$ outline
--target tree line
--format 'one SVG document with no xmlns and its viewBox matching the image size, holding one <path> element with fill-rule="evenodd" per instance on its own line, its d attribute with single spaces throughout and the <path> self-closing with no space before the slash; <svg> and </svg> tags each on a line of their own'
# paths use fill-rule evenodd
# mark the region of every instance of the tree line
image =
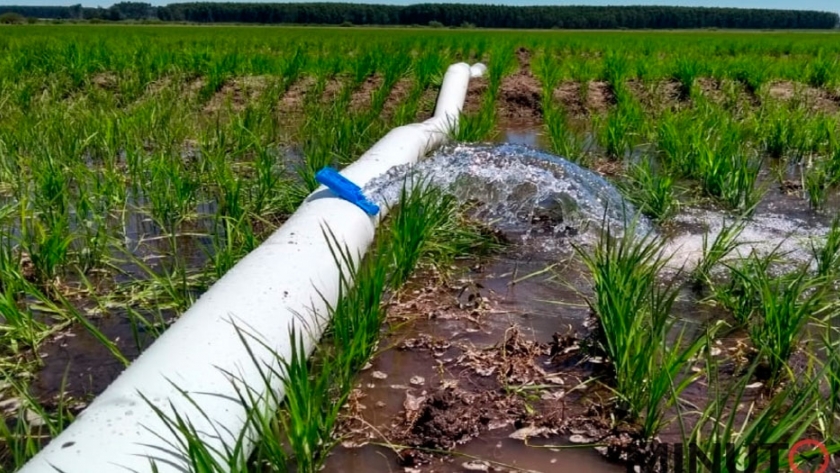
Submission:
<svg viewBox="0 0 840 473">
<path fill-rule="evenodd" d="M 0 6 L 0 13 L 14 13 L 27 17 L 75 20 L 151 20 L 208 23 L 318 24 L 329 25 L 398 25 L 473 26 L 490 28 L 639 29 L 732 28 L 741 29 L 831 29 L 840 26 L 840 18 L 837 13 L 796 10 L 647 6 L 521 6 L 458 4 L 420 4 L 405 6 L 338 3 L 177 3 L 159 7 L 137 2 L 121 2 L 106 8 L 87 8 L 80 5 L 66 7 L 54 6 Z"/>
</svg>

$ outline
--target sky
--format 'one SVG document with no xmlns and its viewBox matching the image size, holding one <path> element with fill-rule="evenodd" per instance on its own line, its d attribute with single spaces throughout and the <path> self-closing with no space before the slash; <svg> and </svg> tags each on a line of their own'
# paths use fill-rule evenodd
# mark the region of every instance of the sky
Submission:
<svg viewBox="0 0 840 473">
<path fill-rule="evenodd" d="M 763 8 L 817 10 L 835 12 L 840 12 L 840 1 L 836 0 L 651 0 L 573 0 L 569 1 L 559 0 L 450 0 L 442 3 L 462 3 L 522 5 L 658 5 Z M 109 6 L 119 0 L 0 0 L 0 3 L 22 5 L 71 5 L 80 3 L 85 6 Z M 307 0 L 311 1 L 335 1 L 355 3 L 394 4 L 400 5 L 431 2 L 441 3 L 441 0 L 367 0 L 355 2 L 351 0 Z M 138 0 L 148 2 L 154 5 L 161 5 L 183 1 L 196 1 L 194 0 Z M 255 2 L 260 0 L 245 0 L 251 2 Z"/>
</svg>

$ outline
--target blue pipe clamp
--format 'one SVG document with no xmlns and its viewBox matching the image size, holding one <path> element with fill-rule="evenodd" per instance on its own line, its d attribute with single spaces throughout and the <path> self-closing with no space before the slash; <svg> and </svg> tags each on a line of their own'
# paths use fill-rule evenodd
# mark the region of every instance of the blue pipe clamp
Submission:
<svg viewBox="0 0 840 473">
<path fill-rule="evenodd" d="M 340 174 L 338 171 L 330 167 L 325 167 L 316 173 L 315 177 L 318 182 L 324 185 L 339 197 L 352 203 L 359 207 L 369 215 L 374 216 L 378 214 L 380 209 L 376 204 L 367 199 L 360 187 Z"/>
</svg>

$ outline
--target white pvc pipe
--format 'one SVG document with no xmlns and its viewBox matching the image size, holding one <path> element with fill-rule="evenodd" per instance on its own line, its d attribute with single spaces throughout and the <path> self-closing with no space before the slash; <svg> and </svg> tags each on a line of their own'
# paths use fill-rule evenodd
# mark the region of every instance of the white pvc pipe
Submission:
<svg viewBox="0 0 840 473">
<path fill-rule="evenodd" d="M 252 393 L 266 393 L 265 382 L 235 327 L 256 335 L 283 358 L 291 356 L 290 329 L 311 334 L 305 338 L 306 352 L 310 354 L 326 326 L 326 304 L 335 305 L 339 292 L 339 272 L 323 230 L 329 227 L 340 245 L 354 255 L 363 255 L 373 240 L 375 227 L 387 210 L 384 206 L 378 217 L 370 217 L 353 204 L 338 198 L 323 187 L 312 193 L 284 225 L 222 277 L 173 325 L 80 414 L 71 425 L 22 468 L 21 473 L 103 473 L 124 471 L 149 472 L 152 458 L 160 472 L 185 472 L 188 466 L 173 450 L 176 440 L 141 395 L 170 416 L 174 410 L 190 420 L 207 445 L 222 452 L 246 428 L 245 407 L 239 403 L 236 388 L 228 373 L 233 373 Z M 341 171 L 344 176 L 361 186 L 396 165 L 414 162 L 442 144 L 449 130 L 456 126 L 466 95 L 470 77 L 483 74 L 483 65 L 456 64 L 447 68 L 433 119 L 393 129 L 353 164 Z M 254 342 L 249 344 L 260 364 L 276 365 L 277 360 L 267 349 Z M 187 391 L 199 408 L 191 404 L 178 389 Z M 278 380 L 273 389 L 282 390 Z M 200 415 L 198 408 L 212 419 Z"/>
</svg>

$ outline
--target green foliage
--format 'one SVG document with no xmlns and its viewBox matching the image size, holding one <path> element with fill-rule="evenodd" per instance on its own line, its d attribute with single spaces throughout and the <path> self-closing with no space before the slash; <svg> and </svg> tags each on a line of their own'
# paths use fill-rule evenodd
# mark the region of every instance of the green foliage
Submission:
<svg viewBox="0 0 840 473">
<path fill-rule="evenodd" d="M 686 341 L 685 331 L 680 331 L 675 341 L 669 342 L 668 336 L 678 326 L 670 314 L 680 288 L 673 282 L 662 284 L 658 277 L 668 260 L 662 256 L 663 242 L 652 234 L 638 235 L 635 219 L 620 236 L 614 235 L 608 227 L 591 253 L 579 247 L 575 249 L 590 271 L 594 288 L 594 297 L 586 301 L 598 319 L 600 347 L 607 356 L 614 370 L 614 388 L 620 409 L 630 421 L 639 422 L 642 439 L 651 440 L 665 424 L 665 413 L 676 401 L 680 394 L 699 375 L 689 372 L 690 361 L 707 344 L 705 335 Z"/>
<path fill-rule="evenodd" d="M 662 223 L 672 216 L 680 207 L 674 193 L 674 179 L 656 169 L 653 161 L 649 156 L 630 166 L 627 180 L 619 185 L 623 193 L 644 214 Z"/>
</svg>

